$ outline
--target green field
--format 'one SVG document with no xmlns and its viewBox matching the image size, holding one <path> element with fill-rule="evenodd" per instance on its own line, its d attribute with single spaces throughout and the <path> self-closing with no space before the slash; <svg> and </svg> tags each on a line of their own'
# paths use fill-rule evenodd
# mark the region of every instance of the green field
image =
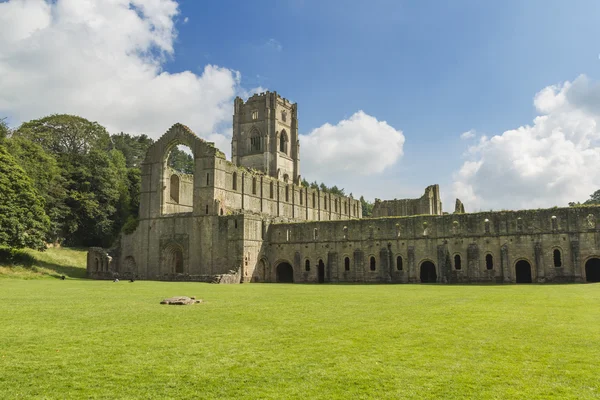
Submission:
<svg viewBox="0 0 600 400">
<path fill-rule="evenodd" d="M 266 284 L 221 285 L 135 281 L 136 283 L 47 278 L 31 280 L 0 278 L 0 398 L 305 398 L 467 398 L 564 399 L 600 398 L 600 284 L 475 286 L 427 285 L 300 285 Z M 188 306 L 159 306 L 160 299 L 175 295 L 194 295 L 205 300 L 203 304 Z M 60 269 L 76 263 L 59 250 L 44 254 L 48 264 Z"/>
</svg>

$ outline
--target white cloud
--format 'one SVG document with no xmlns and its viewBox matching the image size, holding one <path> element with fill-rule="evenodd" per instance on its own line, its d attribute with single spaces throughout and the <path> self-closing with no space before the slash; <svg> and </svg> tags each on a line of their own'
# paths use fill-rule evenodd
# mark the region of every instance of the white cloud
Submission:
<svg viewBox="0 0 600 400">
<path fill-rule="evenodd" d="M 378 121 L 375 117 L 368 115 L 362 111 L 358 111 L 348 119 L 340 121 L 335 126 L 327 123 L 300 138 L 303 175 L 312 181 L 316 179 L 329 184 L 346 181 L 347 176 L 367 176 L 380 173 L 394 164 L 403 154 L 403 146 L 405 139 L 402 131 L 397 130 L 383 121 Z"/>
<path fill-rule="evenodd" d="M 189 17 L 185 17 L 183 21 L 184 25 L 185 24 L 189 22 Z"/>
<path fill-rule="evenodd" d="M 265 44 L 265 47 L 272 49 L 278 52 L 280 52 L 284 49 L 283 48 L 280 42 L 273 38 L 269 38 Z"/>
<path fill-rule="evenodd" d="M 32 0 L 11 0 L 0 4 L 0 115 L 8 115 L 13 124 L 54 113 L 72 113 L 100 122 L 112 132 L 145 133 L 155 138 L 161 135 L 175 122 L 184 123 L 201 136 L 227 146 L 221 150 L 229 152 L 230 130 L 222 127 L 230 127 L 233 97 L 241 91 L 239 72 L 209 64 L 199 73 L 188 71 L 170 73 L 161 69 L 165 60 L 174 56 L 173 44 L 177 34 L 174 21 L 179 12 L 177 2 L 172 0 L 62 0 L 54 1 Z"/>
<path fill-rule="evenodd" d="M 460 138 L 464 140 L 470 139 L 475 137 L 476 135 L 476 134 L 475 130 L 471 129 L 471 130 L 465 132 L 460 135 Z"/>
<path fill-rule="evenodd" d="M 539 114 L 534 120 L 532 125 L 521 126 L 490 138 L 482 137 L 476 145 L 470 147 L 467 153 L 468 159 L 454 176 L 454 194 L 462 200 L 469 209 L 509 209 L 565 206 L 571 201 L 582 201 L 587 199 L 591 193 L 600 188 L 600 84 L 580 75 L 575 81 L 544 88 L 534 97 L 534 104 Z"/>
</svg>

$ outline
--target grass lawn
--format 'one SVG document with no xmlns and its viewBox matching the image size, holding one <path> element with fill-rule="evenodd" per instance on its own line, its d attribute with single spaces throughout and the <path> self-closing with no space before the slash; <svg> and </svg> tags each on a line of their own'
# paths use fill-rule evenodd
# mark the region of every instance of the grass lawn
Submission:
<svg viewBox="0 0 600 400">
<path fill-rule="evenodd" d="M 300 285 L 266 284 L 220 285 L 137 281 L 133 283 L 71 279 L 0 279 L 0 399 L 25 398 L 355 398 L 464 398 L 567 399 L 600 398 L 600 284 L 562 285 L 451 286 L 447 285 Z M 205 300 L 203 304 L 188 306 L 159 306 L 160 299 L 176 295 L 195 295 Z"/>
</svg>

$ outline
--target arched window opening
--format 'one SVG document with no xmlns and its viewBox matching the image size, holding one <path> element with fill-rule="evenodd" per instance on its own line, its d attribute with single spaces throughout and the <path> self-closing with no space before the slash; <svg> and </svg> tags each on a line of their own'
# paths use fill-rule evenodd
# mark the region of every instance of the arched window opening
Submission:
<svg viewBox="0 0 600 400">
<path fill-rule="evenodd" d="M 207 173 L 206 176 L 206 184 L 208 187 L 210 180 L 209 173 Z"/>
<path fill-rule="evenodd" d="M 289 202 L 289 186 L 286 186 L 285 189 L 285 201 L 288 202 Z"/>
<path fill-rule="evenodd" d="M 220 211 L 220 215 L 223 215 L 224 211 L 223 213 L 223 208 L 221 208 Z"/>
<path fill-rule="evenodd" d="M 327 196 L 324 196 L 324 210 L 327 210 L 327 205 L 328 201 L 327 200 Z"/>
<path fill-rule="evenodd" d="M 460 255 L 456 254 L 454 257 L 454 265 L 456 270 L 461 270 L 462 266 L 461 263 L 461 259 Z"/>
<path fill-rule="evenodd" d="M 232 176 L 232 188 L 233 190 L 237 190 L 237 172 L 234 172 Z"/>
<path fill-rule="evenodd" d="M 402 271 L 403 269 L 403 260 L 401 256 L 397 256 L 396 263 L 396 267 L 398 271 Z"/>
<path fill-rule="evenodd" d="M 170 197 L 173 202 L 178 203 L 179 203 L 180 181 L 179 176 L 175 174 L 172 174 L 170 178 Z"/>
<path fill-rule="evenodd" d="M 250 152 L 261 152 L 262 150 L 262 139 L 258 130 L 254 129 L 251 133 L 250 136 Z"/>
<path fill-rule="evenodd" d="M 178 145 L 170 146 L 165 154 L 164 166 L 162 178 L 165 186 L 163 194 L 161 212 L 164 214 L 171 214 L 189 212 L 193 210 L 193 189 L 195 165 L 193 154 L 191 149 L 185 145 L 180 144 Z"/>
<path fill-rule="evenodd" d="M 318 229 L 316 228 L 314 228 L 314 240 L 317 240 L 318 236 Z"/>
<path fill-rule="evenodd" d="M 300 189 L 299 196 L 299 201 L 300 205 L 303 205 L 303 189 Z"/>
<path fill-rule="evenodd" d="M 558 267 L 562 267 L 562 262 L 561 251 L 558 249 L 554 249 L 553 254 L 554 266 L 558 268 Z"/>
<path fill-rule="evenodd" d="M 370 269 L 371 271 L 375 271 L 376 269 L 376 261 L 375 257 L 371 256 L 373 257 L 370 257 Z"/>
<path fill-rule="evenodd" d="M 493 258 L 492 254 L 487 254 L 486 257 L 486 269 L 488 270 L 492 270 L 493 268 Z"/>
<path fill-rule="evenodd" d="M 252 194 L 255 195 L 257 194 L 257 181 L 256 177 L 253 177 L 252 180 Z"/>
<path fill-rule="evenodd" d="M 207 204 L 206 207 L 205 213 L 208 214 L 209 212 L 209 207 Z"/>
<path fill-rule="evenodd" d="M 315 193 L 312 193 L 312 204 L 313 208 L 316 208 L 316 197 Z"/>
<path fill-rule="evenodd" d="M 344 267 L 345 271 L 350 271 L 350 261 L 349 257 L 345 257 L 344 262 Z"/>
<path fill-rule="evenodd" d="M 279 151 L 283 153 L 287 154 L 287 147 L 288 139 L 287 134 L 285 130 L 283 130 L 280 135 Z"/>
<path fill-rule="evenodd" d="M 310 271 L 310 261 L 307 259 L 305 262 L 305 271 L 308 272 Z"/>
<path fill-rule="evenodd" d="M 270 182 L 270 186 L 269 195 L 272 200 L 274 197 L 274 186 L 273 182 Z"/>
</svg>

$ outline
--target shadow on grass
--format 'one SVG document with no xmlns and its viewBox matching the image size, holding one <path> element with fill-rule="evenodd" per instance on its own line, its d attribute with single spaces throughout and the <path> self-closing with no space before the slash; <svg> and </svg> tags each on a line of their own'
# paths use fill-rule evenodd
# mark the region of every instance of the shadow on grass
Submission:
<svg viewBox="0 0 600 400">
<path fill-rule="evenodd" d="M 0 264 L 4 264 L 10 267 L 19 267 L 44 275 L 58 278 L 62 275 L 68 276 L 72 278 L 78 278 L 82 279 L 86 278 L 86 270 L 80 267 L 69 265 L 63 265 L 36 259 L 35 257 L 25 251 L 16 249 L 4 248 L 0 248 Z M 38 269 L 41 268 L 51 271 L 53 271 L 57 274 L 48 273 L 45 271 Z"/>
</svg>

